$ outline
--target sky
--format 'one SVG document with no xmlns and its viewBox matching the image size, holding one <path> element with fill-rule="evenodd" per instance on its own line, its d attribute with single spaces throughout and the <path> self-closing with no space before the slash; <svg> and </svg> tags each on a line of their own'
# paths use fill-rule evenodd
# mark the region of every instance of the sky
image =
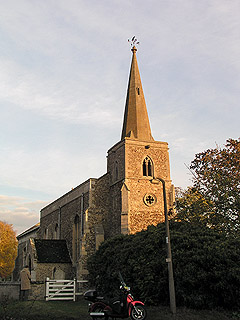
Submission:
<svg viewBox="0 0 240 320">
<path fill-rule="evenodd" d="M 168 142 L 171 167 L 171 178 L 174 185 L 183 188 L 191 185 L 191 175 L 187 167 L 197 154 L 211 148 L 224 145 L 227 138 L 239 138 L 240 99 L 240 0 L 234 0 L 66 0 L 0 0 L 0 220 L 10 223 L 18 234 L 37 223 L 41 208 L 91 177 L 96 178 L 106 173 L 106 157 L 108 149 L 120 140 L 128 79 L 132 53 L 127 40 L 135 35 L 139 42 L 137 57 L 154 140 Z"/>
</svg>

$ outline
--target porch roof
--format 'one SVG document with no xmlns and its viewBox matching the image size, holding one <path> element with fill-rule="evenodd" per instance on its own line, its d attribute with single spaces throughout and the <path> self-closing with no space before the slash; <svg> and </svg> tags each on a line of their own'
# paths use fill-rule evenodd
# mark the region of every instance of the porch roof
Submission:
<svg viewBox="0 0 240 320">
<path fill-rule="evenodd" d="M 34 239 L 37 256 L 37 261 L 40 263 L 71 263 L 71 261 L 66 241 L 64 240 L 58 240 L 38 239 Z"/>
</svg>

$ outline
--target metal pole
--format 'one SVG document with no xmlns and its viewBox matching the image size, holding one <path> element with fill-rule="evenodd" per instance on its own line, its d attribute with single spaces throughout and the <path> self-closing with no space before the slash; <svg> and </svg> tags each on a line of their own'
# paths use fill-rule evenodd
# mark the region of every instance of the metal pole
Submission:
<svg viewBox="0 0 240 320">
<path fill-rule="evenodd" d="M 175 315 L 176 313 L 176 307 L 175 292 L 174 279 L 173 275 L 172 256 L 171 252 L 170 235 L 169 226 L 168 215 L 167 204 L 166 193 L 165 182 L 162 178 L 157 178 L 162 182 L 163 190 L 164 210 L 165 220 L 166 240 L 167 256 L 166 261 L 168 264 L 169 287 L 170 305 L 171 312 Z"/>
</svg>

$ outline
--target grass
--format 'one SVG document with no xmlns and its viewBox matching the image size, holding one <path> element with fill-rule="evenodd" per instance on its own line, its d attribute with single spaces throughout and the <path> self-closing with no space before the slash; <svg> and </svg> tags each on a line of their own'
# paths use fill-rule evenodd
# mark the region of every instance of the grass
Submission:
<svg viewBox="0 0 240 320">
<path fill-rule="evenodd" d="M 81 320 L 91 320 L 91 318 L 88 314 L 88 302 L 83 300 L 77 302 L 45 301 L 28 301 L 24 302 L 7 300 L 0 302 L 0 319 L 5 320 L 72 320 L 76 319 Z M 215 310 L 194 310 L 182 308 L 178 308 L 175 320 L 235 320 L 240 319 L 240 313 Z M 174 319 L 168 307 L 147 307 L 148 316 L 147 320 L 170 320 Z"/>
</svg>

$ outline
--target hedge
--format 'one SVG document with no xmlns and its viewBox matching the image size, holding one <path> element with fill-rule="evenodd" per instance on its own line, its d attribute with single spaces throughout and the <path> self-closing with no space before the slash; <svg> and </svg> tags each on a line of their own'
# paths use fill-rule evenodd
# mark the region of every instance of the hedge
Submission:
<svg viewBox="0 0 240 320">
<path fill-rule="evenodd" d="M 221 307 L 233 309 L 240 307 L 240 237 L 231 237 L 231 235 L 221 234 L 205 226 L 171 221 L 170 226 L 173 263 L 176 297 L 177 305 L 196 308 L 210 308 Z M 168 275 L 166 259 L 165 228 L 164 223 L 157 226 L 151 226 L 146 230 L 133 235 L 120 235 L 104 242 L 96 253 L 88 261 L 88 266 L 90 281 L 102 293 L 110 296 L 115 294 L 119 286 L 118 271 L 121 271 L 127 285 L 131 286 L 133 294 L 139 299 L 150 305 L 169 304 L 168 283 Z"/>
</svg>

